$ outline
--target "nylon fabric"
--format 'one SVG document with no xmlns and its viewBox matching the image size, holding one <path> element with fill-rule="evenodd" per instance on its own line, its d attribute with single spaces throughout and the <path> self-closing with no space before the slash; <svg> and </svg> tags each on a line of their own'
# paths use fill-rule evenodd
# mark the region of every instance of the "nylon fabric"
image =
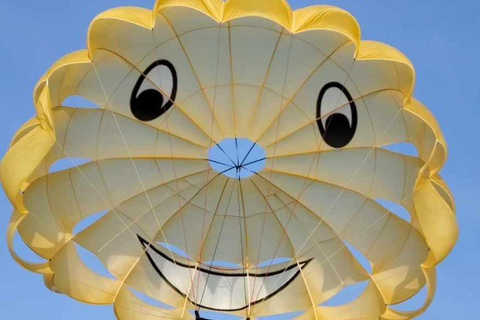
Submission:
<svg viewBox="0 0 480 320">
<path fill-rule="evenodd" d="M 98 15 L 89 26 L 86 48 L 59 59 L 39 80 L 34 91 L 35 116 L 18 130 L 0 165 L 0 181 L 14 208 L 7 232 L 7 245 L 13 257 L 24 268 L 43 275 L 45 286 L 82 302 L 112 305 L 119 320 L 160 319 L 195 319 L 195 311 L 217 311 L 252 320 L 264 316 L 301 311 L 294 319 L 339 320 L 346 319 L 396 320 L 411 319 L 425 311 L 432 301 L 436 287 L 435 267 L 448 256 L 458 237 L 454 198 L 439 173 L 447 158 L 446 142 L 432 112 L 412 96 L 415 80 L 415 68 L 403 53 L 383 43 L 361 40 L 361 29 L 353 16 L 340 8 L 322 5 L 293 10 L 285 0 L 157 0 L 152 11 L 133 7 L 114 8 Z M 367 287 L 355 300 L 340 306 L 323 305 L 349 285 L 365 282 Z M 234 173 L 249 169 L 248 157 L 254 146 L 265 150 L 265 168 L 245 177 Z M 27 246 L 46 261 L 39 263 L 27 262 L 14 252 L 13 238 L 17 231 Z M 95 254 L 113 278 L 100 275 L 85 264 L 77 251 L 78 245 Z M 235 151 L 245 159 L 234 159 L 220 147 L 223 140 L 250 139 L 252 149 Z M 415 296 L 426 285 L 428 297 L 421 308 L 407 312 L 397 311 L 394 306 Z M 223 172 L 210 166 L 209 151 L 214 145 L 224 155 Z M 68 96 L 80 96 L 96 104 L 96 109 L 65 106 Z M 416 148 L 418 157 L 387 150 L 390 145 L 407 142 Z M 380 200 L 393 202 L 407 210 L 409 220 L 384 206 Z M 70 158 L 72 164 L 52 173 L 52 163 Z M 77 232 L 80 223 L 101 212 L 101 218 Z M 159 301 L 163 307 L 146 303 L 137 292 Z M 355 254 L 362 254 L 372 269 L 363 267 Z M 87 163 L 76 165 L 75 159 L 88 159 Z"/>
</svg>

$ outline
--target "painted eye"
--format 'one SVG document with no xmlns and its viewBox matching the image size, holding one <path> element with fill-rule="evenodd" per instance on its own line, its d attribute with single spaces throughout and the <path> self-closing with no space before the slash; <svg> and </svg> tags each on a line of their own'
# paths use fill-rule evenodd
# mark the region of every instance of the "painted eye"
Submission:
<svg viewBox="0 0 480 320">
<path fill-rule="evenodd" d="M 317 124 L 324 141 L 330 146 L 334 148 L 341 148 L 347 145 L 353 138 L 355 134 L 357 126 L 357 110 L 356 105 L 347 89 L 342 84 L 335 82 L 327 83 L 321 90 L 317 102 Z"/>
<path fill-rule="evenodd" d="M 150 65 L 142 74 L 137 81 L 132 92 L 130 103 L 131 112 L 138 120 L 145 121 L 151 121 L 158 118 L 166 112 L 174 103 L 177 91 L 177 74 L 173 64 L 166 60 L 158 60 Z"/>
</svg>

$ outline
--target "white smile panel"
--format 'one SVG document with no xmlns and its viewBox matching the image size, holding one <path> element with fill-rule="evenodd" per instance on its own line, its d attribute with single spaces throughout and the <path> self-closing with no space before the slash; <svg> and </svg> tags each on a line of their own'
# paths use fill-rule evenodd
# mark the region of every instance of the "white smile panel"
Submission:
<svg viewBox="0 0 480 320">
<path fill-rule="evenodd" d="M 274 296 L 298 276 L 301 268 L 305 267 L 308 263 L 292 264 L 279 270 L 264 268 L 262 273 L 246 272 L 240 272 L 236 270 L 220 270 L 216 268 L 204 268 L 177 262 L 152 245 L 140 238 L 141 243 L 146 249 L 147 257 L 159 275 L 177 291 L 184 296 L 188 297 L 191 302 L 203 308 L 221 311 L 231 311 L 244 309 L 251 305 Z"/>
</svg>

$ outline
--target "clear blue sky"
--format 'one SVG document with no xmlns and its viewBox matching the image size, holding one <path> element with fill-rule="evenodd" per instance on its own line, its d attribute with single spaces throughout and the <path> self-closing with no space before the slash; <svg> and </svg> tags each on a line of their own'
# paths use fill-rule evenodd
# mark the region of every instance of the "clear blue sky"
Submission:
<svg viewBox="0 0 480 320">
<path fill-rule="evenodd" d="M 479 38 L 480 31 L 479 2 L 474 0 L 404 0 L 400 1 L 356 0 L 326 0 L 322 3 L 337 5 L 350 11 L 359 21 L 364 38 L 386 42 L 400 49 L 413 61 L 417 72 L 416 97 L 427 105 L 435 114 L 442 128 L 449 146 L 449 159 L 441 174 L 454 192 L 461 237 L 451 255 L 438 267 L 438 284 L 436 297 L 429 310 L 417 319 L 424 320 L 469 320 L 480 319 L 478 305 L 480 301 L 479 287 L 480 239 L 480 208 L 479 167 L 480 157 L 478 135 L 480 128 L 480 98 L 479 93 L 480 51 Z M 35 82 L 56 59 L 74 50 L 84 48 L 87 28 L 93 16 L 111 7 L 130 5 L 152 8 L 154 0 L 103 0 L 97 1 L 75 0 L 51 0 L 33 1 L 3 0 L 0 5 L 0 56 L 2 74 L 0 78 L 0 106 L 2 113 L 0 120 L 0 153 L 4 155 L 14 131 L 34 113 L 31 94 Z M 51 292 L 44 287 L 41 277 L 24 270 L 11 259 L 4 240 L 0 240 L 0 311 L 6 320 L 86 319 L 99 320 L 114 320 L 111 306 L 88 306 Z M 4 239 L 11 208 L 4 194 L 0 193 L 0 233 Z M 292 7 L 296 8 L 317 3 L 321 0 L 290 0 Z"/>
</svg>

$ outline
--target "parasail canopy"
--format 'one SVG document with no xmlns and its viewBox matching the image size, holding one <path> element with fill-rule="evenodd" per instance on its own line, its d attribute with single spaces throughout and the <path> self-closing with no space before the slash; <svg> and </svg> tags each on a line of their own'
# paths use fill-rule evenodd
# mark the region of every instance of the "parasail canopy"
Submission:
<svg viewBox="0 0 480 320">
<path fill-rule="evenodd" d="M 0 165 L 1 182 L 14 208 L 8 231 L 8 242 L 14 259 L 25 268 L 43 275 L 46 287 L 86 303 L 113 304 L 118 320 L 205 319 L 207 312 L 216 312 L 253 320 L 277 314 L 295 313 L 295 319 L 338 320 L 357 319 L 408 320 L 423 312 L 431 302 L 436 287 L 435 268 L 449 253 L 458 237 L 453 197 L 438 173 L 447 158 L 446 144 L 435 118 L 425 106 L 412 97 L 415 78 L 413 65 L 402 53 L 383 43 L 361 40 L 357 21 L 341 8 L 319 5 L 292 11 L 286 1 L 218 0 L 157 0 L 153 11 L 134 7 L 113 8 L 97 16 L 89 26 L 87 48 L 59 59 L 38 82 L 33 96 L 37 115 L 19 129 Z M 16 230 L 29 248 L 46 260 L 43 264 L 25 261 L 13 251 L 12 240 Z M 351 302 L 333 306 L 327 303 L 349 286 L 364 282 L 364 290 Z M 399 311 L 394 306 L 415 296 L 425 285 L 429 291 L 424 305 L 419 310 Z M 89 268 L 78 253 L 81 247 L 96 255 L 112 277 L 102 275 Z M 70 107 L 63 101 L 75 95 L 95 103 L 96 108 Z M 416 149 L 416 156 L 393 151 L 391 146 L 408 143 Z M 71 166 L 54 172 L 51 166 L 61 159 L 71 159 Z M 409 212 L 405 217 L 384 204 L 390 202 Z M 102 217 L 81 230 L 77 227 L 96 214 Z M 89 159 L 79 166 L 76 159 Z M 142 296 L 158 302 L 149 304 Z"/>
</svg>

